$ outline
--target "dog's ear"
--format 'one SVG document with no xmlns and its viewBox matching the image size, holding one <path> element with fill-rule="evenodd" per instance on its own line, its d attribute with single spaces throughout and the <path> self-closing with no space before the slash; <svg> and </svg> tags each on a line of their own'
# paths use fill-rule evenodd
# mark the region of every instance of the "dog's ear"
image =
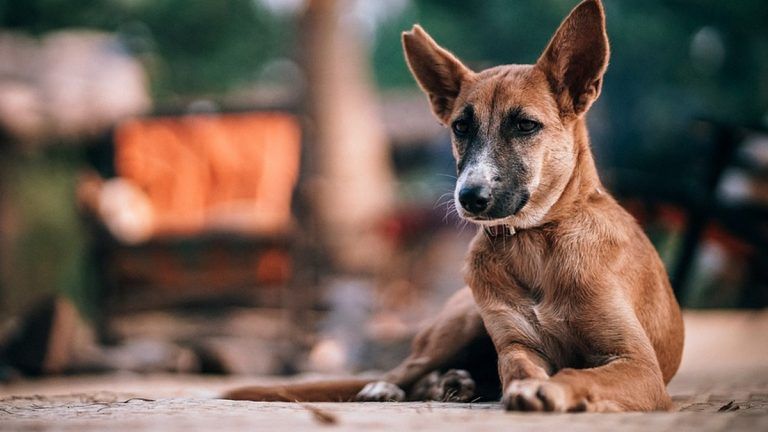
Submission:
<svg viewBox="0 0 768 432">
<path fill-rule="evenodd" d="M 603 76 L 609 60 L 609 45 L 605 27 L 605 16 L 602 4 L 599 0 L 586 0 L 577 5 L 560 26 L 547 47 L 535 65 L 546 74 L 559 105 L 561 113 L 579 115 L 586 112 L 599 95 L 601 89 Z"/>
<path fill-rule="evenodd" d="M 454 102 L 460 91 L 462 83 L 472 74 L 471 70 L 465 66 L 452 54 L 438 45 L 419 25 L 414 25 L 411 31 L 403 32 L 402 41 L 407 63 L 422 90 L 428 95 L 434 113 L 443 124 L 447 124 L 452 111 Z"/>
</svg>

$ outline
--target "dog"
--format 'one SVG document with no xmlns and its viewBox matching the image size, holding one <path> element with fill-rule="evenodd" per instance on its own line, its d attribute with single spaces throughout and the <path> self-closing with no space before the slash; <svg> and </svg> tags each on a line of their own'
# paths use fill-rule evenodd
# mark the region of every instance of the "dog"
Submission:
<svg viewBox="0 0 768 432">
<path fill-rule="evenodd" d="M 480 226 L 468 252 L 465 271 L 467 286 L 451 297 L 441 312 L 414 339 L 410 356 L 380 379 L 298 384 L 281 387 L 249 387 L 228 392 L 226 398 L 257 400 L 357 400 L 368 401 L 434 399 L 442 400 L 501 399 L 504 408 L 517 411 L 596 412 L 669 410 L 672 403 L 665 387 L 680 366 L 684 335 L 681 313 L 659 255 L 634 219 L 613 199 L 600 182 L 591 152 L 585 116 L 599 95 L 610 56 L 603 6 L 599 0 L 584 0 L 567 15 L 535 65 L 506 65 L 475 72 L 434 41 L 418 24 L 402 36 L 406 62 L 440 122 L 450 129 L 458 176 L 454 196 L 459 216 Z"/>
</svg>

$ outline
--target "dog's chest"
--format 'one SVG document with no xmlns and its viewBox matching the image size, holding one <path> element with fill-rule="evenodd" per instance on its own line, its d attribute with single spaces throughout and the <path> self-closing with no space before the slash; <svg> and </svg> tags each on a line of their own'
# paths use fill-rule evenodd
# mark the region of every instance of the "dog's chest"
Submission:
<svg viewBox="0 0 768 432">
<path fill-rule="evenodd" d="M 559 266 L 559 252 L 555 250 L 553 243 L 547 236 L 537 232 L 524 231 L 512 236 L 503 236 L 487 237 L 481 234 L 476 237 L 472 244 L 468 255 L 467 280 L 469 284 L 495 291 L 501 295 L 507 294 L 514 295 L 521 293 L 539 303 L 546 292 L 551 291 L 558 282 Z"/>
<path fill-rule="evenodd" d="M 472 246 L 470 257 L 467 280 L 477 300 L 487 326 L 496 330 L 501 337 L 519 338 L 546 355 L 556 368 L 572 365 L 579 356 L 579 337 L 571 319 L 573 313 L 568 296 L 562 296 L 562 264 L 558 264 L 558 254 L 544 236 L 529 236 L 510 239 L 502 239 L 502 243 L 486 238 Z"/>
</svg>

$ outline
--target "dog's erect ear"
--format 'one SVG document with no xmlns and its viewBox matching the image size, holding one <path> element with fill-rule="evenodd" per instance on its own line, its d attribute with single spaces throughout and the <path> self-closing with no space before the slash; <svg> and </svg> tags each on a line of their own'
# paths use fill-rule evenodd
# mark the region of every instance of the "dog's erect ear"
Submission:
<svg viewBox="0 0 768 432">
<path fill-rule="evenodd" d="M 443 124 L 447 124 L 452 111 L 454 102 L 460 91 L 462 82 L 473 72 L 465 66 L 452 54 L 438 45 L 419 25 L 415 25 L 411 31 L 402 33 L 402 39 L 406 60 L 411 71 L 420 86 L 428 96 L 434 113 Z"/>
<path fill-rule="evenodd" d="M 560 107 L 561 113 L 579 115 L 586 112 L 599 95 L 601 89 L 603 76 L 609 60 L 609 45 L 605 27 L 605 17 L 603 7 L 599 0 L 585 0 L 576 7 L 562 23 L 535 66 L 546 74 Z"/>
</svg>

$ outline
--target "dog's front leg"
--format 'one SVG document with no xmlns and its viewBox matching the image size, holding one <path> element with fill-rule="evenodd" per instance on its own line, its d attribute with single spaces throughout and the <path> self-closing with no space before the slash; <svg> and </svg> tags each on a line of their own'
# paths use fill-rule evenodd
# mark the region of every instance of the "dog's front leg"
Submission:
<svg viewBox="0 0 768 432">
<path fill-rule="evenodd" d="M 538 334 L 530 323 L 531 317 L 523 310 L 510 307 L 497 298 L 493 299 L 484 296 L 484 319 L 489 333 L 496 347 L 498 355 L 498 370 L 504 392 L 503 402 L 508 409 L 519 410 L 543 410 L 545 406 L 528 390 L 517 392 L 508 390 L 516 387 L 517 383 L 525 381 L 543 382 L 549 379 L 553 367 L 535 347 L 541 348 L 544 344 L 542 337 Z M 524 302 L 518 298 L 517 303 Z"/>
<path fill-rule="evenodd" d="M 664 387 L 660 372 L 655 372 L 653 365 L 643 360 L 631 357 L 624 357 L 612 361 L 603 366 L 585 369 L 562 369 L 549 379 L 531 378 L 513 381 L 505 388 L 504 399 L 505 408 L 509 410 L 569 412 L 587 411 L 594 412 L 643 411 L 671 408 L 671 401 Z"/>
<path fill-rule="evenodd" d="M 504 390 L 514 387 L 515 383 L 525 380 L 545 381 L 550 377 L 549 372 L 550 367 L 544 359 L 535 351 L 519 343 L 512 343 L 502 348 L 499 353 L 499 373 Z M 515 393 L 505 391 L 503 401 L 508 410 L 541 410 L 540 401 L 535 397 L 529 397 L 525 392 Z"/>
<path fill-rule="evenodd" d="M 535 351 L 521 344 L 513 343 L 501 349 L 499 353 L 499 373 L 502 383 L 506 386 L 509 382 L 528 378 L 543 379 L 549 378 L 549 366 L 545 360 Z"/>
<path fill-rule="evenodd" d="M 654 350 L 650 341 L 632 312 L 625 308 L 617 308 L 610 311 L 610 307 L 591 305 L 575 313 L 576 317 L 590 317 L 573 319 L 572 327 L 585 337 L 579 343 L 590 350 L 584 355 L 591 359 L 584 369 L 562 368 L 549 379 L 533 377 L 510 382 L 504 389 L 504 400 L 506 409 L 533 411 L 590 411 L 594 412 L 619 411 L 647 411 L 671 408 L 671 403 Z"/>
</svg>

